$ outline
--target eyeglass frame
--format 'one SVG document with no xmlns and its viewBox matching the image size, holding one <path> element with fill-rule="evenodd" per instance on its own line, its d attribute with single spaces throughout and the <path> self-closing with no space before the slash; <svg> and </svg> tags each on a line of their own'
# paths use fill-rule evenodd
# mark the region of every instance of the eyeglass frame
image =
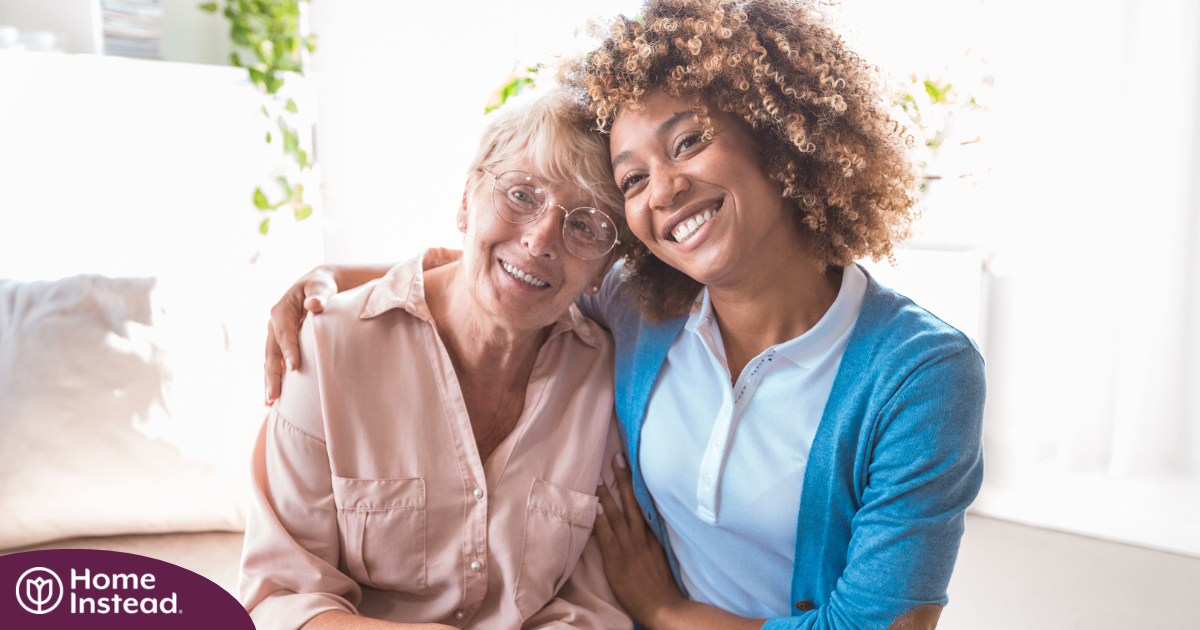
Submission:
<svg viewBox="0 0 1200 630">
<path fill-rule="evenodd" d="M 622 242 L 619 237 L 620 230 L 616 228 L 618 224 L 606 211 L 590 206 L 582 206 L 569 210 L 560 204 L 552 204 L 548 194 L 540 210 L 527 221 L 517 222 L 507 219 L 499 210 L 495 201 L 496 190 L 500 177 L 509 173 L 521 173 L 540 180 L 545 181 L 535 174 L 517 169 L 510 169 L 497 175 L 486 169 L 480 167 L 480 170 L 493 178 L 492 194 L 490 196 L 490 201 L 494 213 L 505 222 L 514 225 L 526 225 L 535 222 L 543 216 L 551 205 L 564 210 L 564 220 L 562 230 L 562 235 L 564 246 L 571 255 L 580 260 L 596 260 L 611 253 Z M 566 217 L 575 212 L 583 209 L 589 209 L 600 213 L 609 221 L 613 223 L 615 232 L 614 240 L 607 250 L 602 253 L 590 258 L 583 258 L 572 252 L 567 244 L 566 227 Z"/>
</svg>

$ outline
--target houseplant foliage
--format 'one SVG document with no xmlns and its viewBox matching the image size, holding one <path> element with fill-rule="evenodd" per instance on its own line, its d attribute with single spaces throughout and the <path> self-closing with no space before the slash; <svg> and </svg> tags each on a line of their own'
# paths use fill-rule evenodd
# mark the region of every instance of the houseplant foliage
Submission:
<svg viewBox="0 0 1200 630">
<path fill-rule="evenodd" d="M 265 139 L 269 143 L 278 138 L 286 159 L 293 163 L 277 179 L 283 191 L 283 199 L 272 202 L 260 186 L 253 191 L 252 201 L 258 210 L 270 213 L 284 207 L 291 209 L 296 220 L 307 218 L 312 212 L 312 205 L 304 201 L 304 186 L 297 180 L 304 169 L 311 168 L 306 151 L 300 145 L 299 134 L 289 120 L 300 112 L 294 100 L 279 95 L 289 72 L 302 77 L 305 71 L 305 55 L 315 51 L 315 37 L 300 33 L 300 2 L 309 0 L 224 0 L 223 11 L 216 1 L 199 5 L 199 9 L 212 13 L 220 12 L 230 21 L 230 38 L 235 48 L 230 54 L 230 64 L 246 68 L 252 82 L 263 93 L 265 100 L 262 111 L 271 123 L 275 134 L 268 130 Z M 269 231 L 270 216 L 260 221 L 259 230 L 263 235 Z"/>
</svg>

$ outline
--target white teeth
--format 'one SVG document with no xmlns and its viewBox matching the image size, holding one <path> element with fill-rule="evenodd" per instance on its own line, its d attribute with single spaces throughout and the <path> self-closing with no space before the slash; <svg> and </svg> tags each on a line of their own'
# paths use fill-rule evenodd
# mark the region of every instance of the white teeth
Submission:
<svg viewBox="0 0 1200 630">
<path fill-rule="evenodd" d="M 515 278 L 532 286 L 539 287 L 544 287 L 548 286 L 548 283 L 522 271 L 502 261 L 501 266 L 507 273 Z"/>
<path fill-rule="evenodd" d="M 678 243 L 682 243 L 689 239 L 697 230 L 715 215 L 718 212 L 710 209 L 702 213 L 695 215 L 675 228 L 672 235 Z"/>
</svg>

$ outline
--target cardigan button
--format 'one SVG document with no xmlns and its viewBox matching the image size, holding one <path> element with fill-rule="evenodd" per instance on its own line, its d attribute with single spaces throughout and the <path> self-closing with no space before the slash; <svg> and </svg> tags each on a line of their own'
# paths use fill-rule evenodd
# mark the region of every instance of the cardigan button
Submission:
<svg viewBox="0 0 1200 630">
<path fill-rule="evenodd" d="M 795 605 L 798 610 L 806 612 L 814 609 L 814 606 L 812 602 L 807 600 L 800 600 L 802 601 L 797 601 Z"/>
</svg>

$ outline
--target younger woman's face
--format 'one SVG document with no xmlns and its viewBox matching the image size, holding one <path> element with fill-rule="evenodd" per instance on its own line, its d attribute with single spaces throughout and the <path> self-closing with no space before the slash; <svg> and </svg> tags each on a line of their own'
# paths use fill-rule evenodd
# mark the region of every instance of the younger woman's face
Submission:
<svg viewBox="0 0 1200 630">
<path fill-rule="evenodd" d="M 714 133 L 710 139 L 703 140 L 704 126 L 695 121 L 692 98 L 672 97 L 657 89 L 646 93 L 642 108 L 621 110 L 613 123 L 610 143 L 615 179 L 625 196 L 626 219 L 633 233 L 659 258 L 707 286 L 735 285 L 754 278 L 755 274 L 770 274 L 772 260 L 787 248 L 798 247 L 799 236 L 788 205 L 781 196 L 782 186 L 766 176 L 748 124 L 714 107 L 707 107 Z"/>
</svg>

